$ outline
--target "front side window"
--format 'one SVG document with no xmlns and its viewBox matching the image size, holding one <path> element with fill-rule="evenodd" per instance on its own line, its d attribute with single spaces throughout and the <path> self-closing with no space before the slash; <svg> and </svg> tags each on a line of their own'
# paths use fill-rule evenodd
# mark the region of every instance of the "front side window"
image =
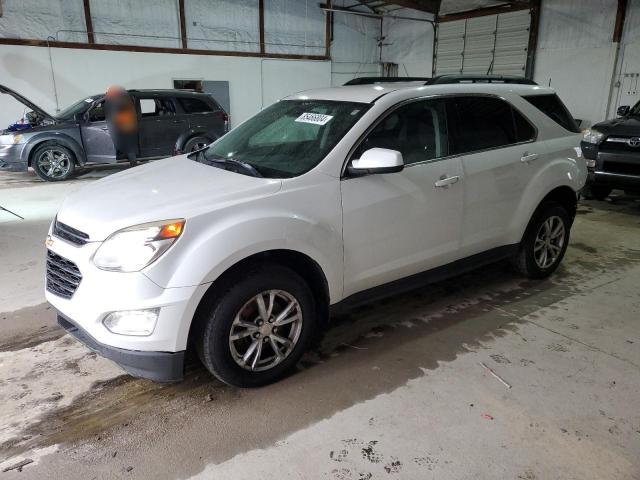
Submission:
<svg viewBox="0 0 640 480">
<path fill-rule="evenodd" d="M 398 151 L 402 153 L 404 163 L 407 165 L 443 157 L 448 155 L 448 138 L 444 104 L 444 100 L 423 100 L 410 103 L 398 108 L 385 117 L 365 138 L 355 151 L 352 157 L 357 160 L 366 150 L 373 148 L 384 148 Z"/>
<path fill-rule="evenodd" d="M 507 102 L 498 98 L 482 96 L 461 96 L 449 100 L 449 112 L 455 126 L 452 142 L 452 153 L 458 154 L 502 147 L 535 139 L 535 130 L 528 121 Z"/>
<path fill-rule="evenodd" d="M 230 159 L 248 164 L 264 177 L 283 178 L 298 176 L 312 169 L 328 154 L 369 108 L 371 105 L 361 103 L 318 100 L 283 100 L 270 106 L 225 135 L 211 145 L 205 152 L 205 159 L 212 161 Z"/>
<path fill-rule="evenodd" d="M 104 101 L 101 101 L 92 107 L 89 111 L 89 122 L 96 122 L 105 121 Z"/>
</svg>

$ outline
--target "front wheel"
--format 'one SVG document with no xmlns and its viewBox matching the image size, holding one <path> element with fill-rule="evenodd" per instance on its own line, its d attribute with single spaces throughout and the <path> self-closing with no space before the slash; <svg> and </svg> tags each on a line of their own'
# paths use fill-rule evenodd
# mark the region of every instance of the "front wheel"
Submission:
<svg viewBox="0 0 640 480">
<path fill-rule="evenodd" d="M 201 361 L 212 374 L 225 383 L 240 387 L 257 387 L 272 383 L 283 377 L 298 361 L 310 344 L 317 324 L 314 298 L 304 280 L 292 270 L 276 264 L 264 263 L 249 269 L 242 275 L 229 282 L 203 314 L 201 331 L 196 346 Z"/>
<path fill-rule="evenodd" d="M 534 214 L 528 226 L 517 253 L 512 260 L 512 264 L 518 272 L 530 278 L 545 278 L 555 271 L 559 265 L 566 251 L 569 240 L 571 221 L 566 209 L 556 202 L 544 202 Z"/>
<path fill-rule="evenodd" d="M 31 165 L 35 172 L 42 180 L 49 181 L 60 181 L 67 180 L 73 177 L 75 170 L 75 155 L 67 148 L 57 144 L 50 143 L 44 144 L 36 148 L 33 154 Z"/>
</svg>

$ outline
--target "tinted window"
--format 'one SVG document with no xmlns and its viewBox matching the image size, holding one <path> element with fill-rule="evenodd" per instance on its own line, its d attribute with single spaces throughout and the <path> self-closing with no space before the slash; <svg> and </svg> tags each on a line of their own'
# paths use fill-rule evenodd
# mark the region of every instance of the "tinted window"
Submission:
<svg viewBox="0 0 640 480">
<path fill-rule="evenodd" d="M 362 103 L 315 100 L 284 100 L 276 103 L 263 110 L 228 133 L 215 142 L 206 150 L 205 157 L 211 160 L 228 158 L 250 164 L 261 174 L 266 177 L 279 178 L 293 177 L 305 173 L 317 165 L 335 146 L 368 109 L 371 105 Z"/>
<path fill-rule="evenodd" d="M 170 98 L 155 97 L 155 98 L 139 98 L 140 107 L 140 111 L 143 118 L 157 116 L 166 116 L 175 114 L 175 108 Z"/>
<path fill-rule="evenodd" d="M 486 97 L 465 97 L 456 98 L 449 101 L 450 116 L 455 124 L 455 133 L 452 143 L 452 153 L 463 153 L 501 147 L 530 140 L 535 137 L 535 130 L 527 120 L 508 103 L 498 98 Z"/>
<path fill-rule="evenodd" d="M 199 113 L 212 112 L 213 110 L 209 104 L 203 100 L 196 98 L 180 97 L 177 99 L 185 113 L 191 114 L 192 113 Z"/>
<path fill-rule="evenodd" d="M 557 95 L 553 94 L 547 94 L 543 95 L 525 96 L 523 98 L 547 115 L 547 116 L 566 129 L 572 132 L 578 133 L 580 131 L 575 121 Z"/>
<path fill-rule="evenodd" d="M 404 164 L 411 164 L 441 157 L 448 155 L 447 128 L 446 124 L 444 102 L 439 100 L 414 102 L 396 109 L 381 121 L 367 136 L 354 153 L 353 158 L 358 158 L 367 150 L 373 148 L 385 148 L 402 152 Z"/>
</svg>

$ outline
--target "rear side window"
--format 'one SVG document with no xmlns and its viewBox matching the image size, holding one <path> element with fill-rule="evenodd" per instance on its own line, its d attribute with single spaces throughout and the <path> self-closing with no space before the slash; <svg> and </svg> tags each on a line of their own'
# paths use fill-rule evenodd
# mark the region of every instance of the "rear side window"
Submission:
<svg viewBox="0 0 640 480">
<path fill-rule="evenodd" d="M 140 111 L 143 118 L 149 117 L 175 115 L 175 107 L 170 98 L 160 97 L 151 97 L 147 98 L 139 98 Z"/>
<path fill-rule="evenodd" d="M 185 113 L 189 114 L 196 113 L 201 113 L 212 112 L 213 110 L 210 104 L 201 99 L 188 97 L 180 97 L 177 99 Z"/>
<path fill-rule="evenodd" d="M 501 147 L 532 140 L 536 137 L 535 130 L 529 121 L 525 118 L 508 103 L 501 99 L 490 97 L 481 97 L 465 96 L 449 100 L 449 116 L 455 126 L 453 130 L 453 138 L 451 144 L 452 153 L 457 154 Z"/>
<path fill-rule="evenodd" d="M 564 128 L 572 132 L 578 133 L 581 131 L 567 109 L 557 95 L 553 94 L 545 94 L 543 95 L 538 95 L 524 96 L 523 98 Z"/>
</svg>

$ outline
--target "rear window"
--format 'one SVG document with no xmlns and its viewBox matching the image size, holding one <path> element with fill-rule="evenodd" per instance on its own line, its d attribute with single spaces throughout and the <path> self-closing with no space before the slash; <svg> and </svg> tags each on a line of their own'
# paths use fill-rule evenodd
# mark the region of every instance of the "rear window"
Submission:
<svg viewBox="0 0 640 480">
<path fill-rule="evenodd" d="M 201 99 L 188 97 L 180 97 L 177 99 L 185 113 L 189 114 L 196 113 L 201 113 L 212 112 L 213 110 L 210 104 Z"/>
<path fill-rule="evenodd" d="M 480 97 L 468 96 L 462 96 L 450 100 L 450 115 L 454 121 L 455 126 L 452 145 L 452 153 L 457 154 L 502 147 L 532 140 L 536 137 L 536 131 L 527 120 L 508 103 L 498 98 L 484 96 Z"/>
<path fill-rule="evenodd" d="M 557 95 L 553 94 L 540 95 L 524 96 L 523 98 L 564 128 L 572 132 L 579 133 L 580 129 L 567 109 Z"/>
</svg>

